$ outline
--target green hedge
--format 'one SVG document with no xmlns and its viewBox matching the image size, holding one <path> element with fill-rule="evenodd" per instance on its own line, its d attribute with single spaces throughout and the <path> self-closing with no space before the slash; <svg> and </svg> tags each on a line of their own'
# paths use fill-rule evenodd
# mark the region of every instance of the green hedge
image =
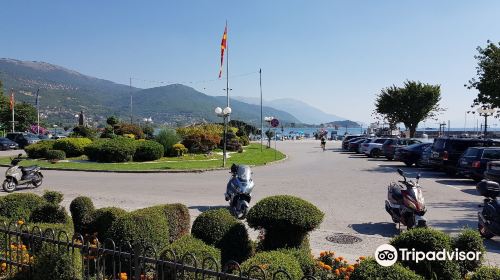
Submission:
<svg viewBox="0 0 500 280">
<path fill-rule="evenodd" d="M 65 152 L 68 157 L 76 157 L 80 156 L 84 154 L 84 148 L 92 143 L 92 140 L 91 140 L 87 138 L 62 138 L 64 139 L 59 139 L 54 142 L 53 148 L 56 150 L 61 150 Z"/>
<path fill-rule="evenodd" d="M 29 158 L 37 159 L 38 158 L 46 158 L 46 152 L 49 150 L 53 150 L 53 146 L 55 142 L 56 141 L 40 141 L 40 142 L 26 146 L 24 149 L 27 154 Z"/>
<path fill-rule="evenodd" d="M 456 248 L 462 252 L 481 252 L 480 259 L 476 261 L 470 261 L 466 260 L 462 261 L 458 261 L 460 269 L 462 275 L 465 275 L 469 272 L 473 272 L 479 267 L 480 267 L 486 253 L 486 249 L 484 245 L 483 240 L 477 230 L 469 229 L 463 229 L 458 236 L 452 239 L 452 248 Z"/>
<path fill-rule="evenodd" d="M 140 162 L 145 161 L 152 161 L 160 159 L 163 156 L 164 152 L 164 147 L 159 143 L 155 141 L 147 140 L 143 141 L 137 141 L 136 146 L 136 150 L 133 156 L 133 160 L 136 161 Z"/>
<path fill-rule="evenodd" d="M 82 279 L 82 261 L 81 254 L 78 249 L 73 251 L 67 249 L 66 247 L 61 247 L 50 244 L 44 244 L 40 251 L 35 252 L 33 268 L 34 269 L 33 278 L 35 280 L 45 280 L 49 279 L 54 280 L 77 280 Z"/>
<path fill-rule="evenodd" d="M 75 198 L 70 204 L 70 210 L 74 226 L 75 232 L 83 235 L 92 233 L 91 227 L 94 217 L 95 208 L 92 201 L 89 197 L 81 196 Z"/>
<path fill-rule="evenodd" d="M 373 258 L 368 258 L 360 263 L 360 264 L 354 271 L 350 276 L 350 280 L 367 280 L 380 279 L 403 280 L 425 280 L 422 276 L 416 274 L 409 269 L 404 267 L 397 263 L 392 266 L 388 267 L 384 267 L 379 265 Z"/>
<path fill-rule="evenodd" d="M 65 224 L 69 222 L 70 218 L 64 207 L 60 206 L 56 204 L 49 203 L 45 203 L 45 204 L 38 207 L 39 208 L 34 209 L 30 217 L 30 221 L 36 223 L 60 223 Z"/>
<path fill-rule="evenodd" d="M 440 251 L 444 249 L 448 251 L 452 251 L 451 242 L 451 238 L 446 234 L 437 230 L 429 228 L 414 228 L 403 233 L 393 238 L 390 243 L 397 249 L 401 248 L 405 248 L 411 251 L 413 248 L 417 251 L 425 252 L 436 251 Z M 428 261 L 424 260 L 417 263 L 412 261 L 400 261 L 404 265 L 427 279 L 432 278 L 436 276 L 440 279 L 460 279 L 461 277 L 458 264 L 450 261 Z"/>
<path fill-rule="evenodd" d="M 91 226 L 92 232 L 97 233 L 97 236 L 102 244 L 107 238 L 111 238 L 112 234 L 110 231 L 112 224 L 120 217 L 126 214 L 127 212 L 121 208 L 113 207 L 107 207 L 105 208 L 101 208 L 96 210 L 93 215 L 94 219 Z"/>
<path fill-rule="evenodd" d="M 483 266 L 485 267 L 480 267 L 477 271 L 470 276 L 469 280 L 500 280 L 500 268 L 496 267 L 489 267 Z"/>
<path fill-rule="evenodd" d="M 66 158 L 66 154 L 64 151 L 60 150 L 48 150 L 46 153 L 46 159 L 51 160 L 63 160 Z"/>
<path fill-rule="evenodd" d="M 218 265 L 220 265 L 221 258 L 221 254 L 220 250 L 203 242 L 203 241 L 194 237 L 190 235 L 185 235 L 180 238 L 174 242 L 167 246 L 166 250 L 163 251 L 162 256 L 165 259 L 172 259 L 172 257 L 168 251 L 168 250 L 172 250 L 176 254 L 176 258 L 180 261 L 185 254 L 189 253 L 193 254 L 196 258 L 200 267 L 201 263 L 205 258 L 212 257 L 217 261 Z"/>
<path fill-rule="evenodd" d="M 165 215 L 168 221 L 169 226 L 170 238 L 170 243 L 189 233 L 190 231 L 191 221 L 190 217 L 189 210 L 185 205 L 178 203 L 174 204 L 168 204 L 164 206 Z"/>
<path fill-rule="evenodd" d="M 240 263 L 246 260 L 253 252 L 252 245 L 245 226 L 238 220 L 231 215 L 228 209 L 224 208 L 209 210 L 199 215 L 194 221 L 192 231 L 193 236 L 202 240 L 206 243 L 221 249 L 223 265 L 224 264 L 231 260 L 236 261 Z"/>
<path fill-rule="evenodd" d="M 131 160 L 135 152 L 136 147 L 135 140 L 122 137 L 112 139 L 100 139 L 95 141 L 84 149 L 84 152 L 91 161 L 104 162 L 125 162 Z"/>
<path fill-rule="evenodd" d="M 287 249 L 279 249 L 278 251 L 285 253 L 285 254 L 293 256 L 299 263 L 302 271 L 304 275 L 313 275 L 313 274 L 315 270 L 316 262 L 313 255 L 312 255 L 310 250 L 304 249 L 289 248 Z"/>
<path fill-rule="evenodd" d="M 300 198 L 287 195 L 279 195 L 265 198 L 258 202 L 255 206 L 251 208 L 247 216 L 247 221 L 250 227 L 256 229 L 265 228 L 265 237 L 262 244 L 264 249 L 269 250 L 291 247 L 298 248 L 302 247 L 309 231 L 311 231 L 320 226 L 323 219 L 324 215 L 316 206 Z"/>
<path fill-rule="evenodd" d="M 60 192 L 55 191 L 45 190 L 43 196 L 42 196 L 45 200 L 46 202 L 58 205 L 59 204 L 62 202 L 64 197 L 62 193 Z"/>
<path fill-rule="evenodd" d="M 283 273 L 277 274 L 275 278 L 273 275 L 279 270 L 285 270 L 291 277 L 291 279 L 301 279 L 303 275 L 300 264 L 294 256 L 287 254 L 283 252 L 275 251 L 269 251 L 267 252 L 262 252 L 257 254 L 246 261 L 241 265 L 241 269 L 244 275 L 253 278 L 261 279 L 262 275 L 260 270 L 255 269 L 249 270 L 254 266 L 259 266 L 263 269 L 266 274 L 266 279 L 283 280 L 289 280 Z"/>
<path fill-rule="evenodd" d="M 17 220 L 22 219 L 27 222 L 28 222 L 30 218 L 33 211 L 46 203 L 44 199 L 37 195 L 30 193 L 14 193 L 1 197 L 0 198 L 0 215 L 7 218 L 11 220 Z"/>
</svg>

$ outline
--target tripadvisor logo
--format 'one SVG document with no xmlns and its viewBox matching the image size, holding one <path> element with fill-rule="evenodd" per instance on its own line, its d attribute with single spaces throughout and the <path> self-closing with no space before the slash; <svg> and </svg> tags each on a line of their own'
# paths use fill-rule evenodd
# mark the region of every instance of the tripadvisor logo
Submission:
<svg viewBox="0 0 500 280">
<path fill-rule="evenodd" d="M 426 252 L 418 251 L 414 248 L 410 249 L 402 248 L 397 249 L 393 246 L 389 244 L 383 244 L 378 247 L 375 252 L 375 259 L 380 266 L 393 266 L 398 260 L 403 261 L 412 261 L 418 263 L 422 261 L 444 261 L 448 260 L 453 261 L 476 261 L 480 260 L 481 252 L 471 251 L 467 252 L 456 249 L 451 251 L 445 249 L 438 251 L 432 251 Z"/>
</svg>

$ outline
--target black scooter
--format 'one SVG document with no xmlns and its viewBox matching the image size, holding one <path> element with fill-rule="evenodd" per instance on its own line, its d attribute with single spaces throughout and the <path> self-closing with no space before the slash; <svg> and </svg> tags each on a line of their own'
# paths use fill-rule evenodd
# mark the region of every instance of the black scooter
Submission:
<svg viewBox="0 0 500 280">
<path fill-rule="evenodd" d="M 482 209 L 482 211 L 478 212 L 478 228 L 480 235 L 484 238 L 489 239 L 495 236 L 500 236 L 500 204 L 497 198 L 500 194 L 500 185 L 496 182 L 484 180 L 477 184 L 476 189 L 480 195 L 484 196 L 483 205 L 479 205 Z"/>
</svg>

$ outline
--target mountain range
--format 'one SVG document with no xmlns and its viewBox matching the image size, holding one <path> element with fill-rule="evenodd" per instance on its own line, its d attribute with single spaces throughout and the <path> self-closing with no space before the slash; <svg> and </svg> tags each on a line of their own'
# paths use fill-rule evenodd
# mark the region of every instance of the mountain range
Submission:
<svg viewBox="0 0 500 280">
<path fill-rule="evenodd" d="M 123 119 L 130 119 L 130 101 L 132 96 L 132 113 L 135 122 L 151 117 L 155 123 L 159 123 L 171 125 L 180 125 L 201 122 L 222 121 L 214 112 L 215 107 L 223 107 L 226 102 L 226 96 L 210 96 L 184 85 L 176 84 L 146 89 L 132 87 L 85 75 L 63 67 L 44 62 L 30 61 L 24 61 L 6 58 L 0 58 L 0 79 L 4 86 L 4 91 L 14 90 L 17 101 L 21 101 L 35 104 L 35 92 L 40 88 L 40 109 L 42 117 L 51 122 L 67 123 L 71 124 L 76 122 L 75 113 L 83 111 L 90 122 L 104 122 L 107 116 L 116 115 Z M 265 116 L 271 115 L 279 119 L 283 123 L 324 123 L 344 119 L 337 116 L 327 114 L 301 101 L 290 99 L 283 99 L 265 102 L 263 110 Z M 230 106 L 233 110 L 231 118 L 240 120 L 255 124 L 260 122 L 260 101 L 239 97 L 230 99 Z"/>
</svg>

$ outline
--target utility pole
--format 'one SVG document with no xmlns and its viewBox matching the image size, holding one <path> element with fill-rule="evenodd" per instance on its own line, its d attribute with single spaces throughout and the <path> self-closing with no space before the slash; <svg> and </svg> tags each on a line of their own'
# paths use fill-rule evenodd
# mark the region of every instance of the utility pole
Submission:
<svg viewBox="0 0 500 280">
<path fill-rule="evenodd" d="M 132 79 L 130 76 L 129 80 L 130 94 L 130 123 L 133 124 L 133 105 L 132 88 Z"/>
<path fill-rule="evenodd" d="M 259 69 L 259 77 L 260 91 L 261 113 L 261 153 L 263 150 L 263 134 L 264 136 L 263 129 L 263 103 L 262 86 L 262 79 L 261 77 L 262 71 L 263 70 Z"/>
</svg>

